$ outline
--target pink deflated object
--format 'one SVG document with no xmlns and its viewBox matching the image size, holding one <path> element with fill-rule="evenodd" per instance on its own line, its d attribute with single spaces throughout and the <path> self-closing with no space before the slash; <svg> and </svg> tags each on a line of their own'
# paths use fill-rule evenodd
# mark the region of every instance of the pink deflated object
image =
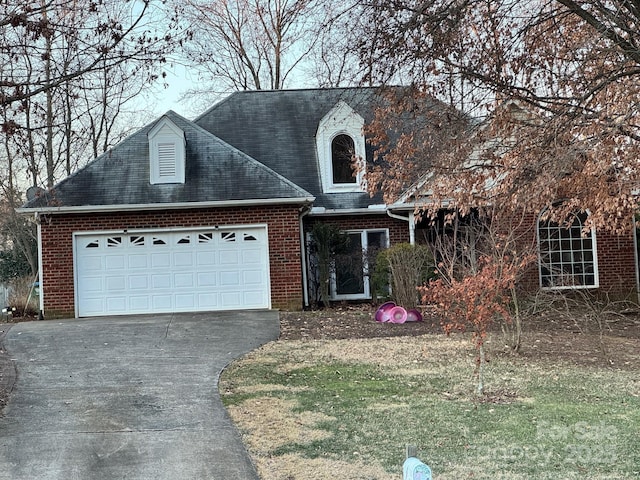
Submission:
<svg viewBox="0 0 640 480">
<path fill-rule="evenodd" d="M 411 310 L 407 310 L 407 317 L 406 321 L 409 322 L 421 322 L 423 319 L 421 313 L 416 309 L 409 309 Z"/>
<path fill-rule="evenodd" d="M 391 309 L 390 314 L 390 322 L 399 324 L 404 323 L 407 319 L 407 311 L 401 306 L 396 306 Z"/>
<path fill-rule="evenodd" d="M 376 312 L 375 316 L 375 320 L 379 322 L 389 322 L 391 318 L 390 313 L 391 309 L 397 305 L 393 302 L 386 302 L 380 306 Z"/>
</svg>

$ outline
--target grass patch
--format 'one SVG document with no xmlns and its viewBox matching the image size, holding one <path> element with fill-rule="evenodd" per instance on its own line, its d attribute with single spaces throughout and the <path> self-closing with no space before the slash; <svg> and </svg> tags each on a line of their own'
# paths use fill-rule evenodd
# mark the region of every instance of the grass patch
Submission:
<svg viewBox="0 0 640 480">
<path fill-rule="evenodd" d="M 640 447 L 638 443 L 640 419 L 640 388 L 636 372 L 511 357 L 493 357 L 487 369 L 487 395 L 478 399 L 472 395 L 474 354 L 468 343 L 431 336 L 417 338 L 362 340 L 354 343 L 346 341 L 274 342 L 228 367 L 221 380 L 224 401 L 245 437 L 264 479 L 298 478 L 291 464 L 316 465 L 314 478 L 324 478 L 318 469 L 341 466 L 339 478 L 399 479 L 406 443 L 418 445 L 419 456 L 432 467 L 436 479 L 487 478 L 527 479 L 532 478 L 566 479 L 581 478 L 624 479 L 640 477 Z M 287 459 L 286 473 L 278 474 L 277 459 Z M 270 442 L 268 437 L 279 432 L 289 432 Z M 366 477 L 360 476 L 365 466 L 374 470 Z"/>
</svg>

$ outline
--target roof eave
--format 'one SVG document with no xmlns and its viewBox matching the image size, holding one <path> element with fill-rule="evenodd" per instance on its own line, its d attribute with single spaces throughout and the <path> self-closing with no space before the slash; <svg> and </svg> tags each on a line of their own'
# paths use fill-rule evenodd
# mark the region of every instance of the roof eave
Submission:
<svg viewBox="0 0 640 480">
<path fill-rule="evenodd" d="M 258 206 L 281 205 L 308 205 L 313 203 L 316 198 L 312 196 L 304 197 L 282 198 L 214 201 L 200 202 L 160 203 L 147 204 L 95 205 L 41 207 L 22 207 L 15 210 L 20 214 L 30 214 L 34 213 L 51 214 L 90 213 L 108 213 L 130 211 L 176 210 L 212 208 L 239 207 Z"/>
<path fill-rule="evenodd" d="M 350 215 L 359 214 L 357 215 L 380 214 L 385 214 L 387 207 L 388 206 L 380 204 L 382 205 L 371 205 L 365 208 L 356 208 L 334 209 L 328 209 L 324 207 L 313 207 L 308 215 L 312 216 L 329 216 Z"/>
</svg>

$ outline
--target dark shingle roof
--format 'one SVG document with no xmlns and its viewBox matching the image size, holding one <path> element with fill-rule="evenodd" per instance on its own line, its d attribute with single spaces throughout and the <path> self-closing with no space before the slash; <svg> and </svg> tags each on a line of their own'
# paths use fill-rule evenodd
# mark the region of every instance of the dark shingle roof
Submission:
<svg viewBox="0 0 640 480">
<path fill-rule="evenodd" d="M 137 205 L 201 202 L 252 201 L 283 199 L 306 199 L 315 197 L 314 206 L 330 209 L 362 209 L 374 204 L 383 204 L 381 194 L 371 198 L 367 192 L 324 193 L 316 147 L 316 134 L 321 121 L 341 100 L 364 118 L 365 124 L 372 121 L 376 106 L 387 100 L 379 88 L 339 88 L 329 89 L 246 91 L 234 93 L 191 122 L 171 111 L 165 115 L 186 133 L 186 183 L 152 185 L 149 181 L 149 150 L 147 134 L 154 126 L 155 122 L 135 133 L 115 147 L 57 185 L 49 192 L 29 202 L 24 208 Z M 373 161 L 372 147 L 366 143 L 367 164 Z M 441 108 L 438 103 L 428 101 L 428 108 Z M 397 86 L 396 93 L 401 93 L 403 88 Z"/>
<path fill-rule="evenodd" d="M 249 156 L 175 113 L 170 111 L 164 115 L 184 131 L 186 139 L 185 184 L 165 184 L 151 185 L 149 179 L 149 145 L 147 135 L 156 122 L 143 128 L 74 174 L 68 177 L 48 192 L 27 203 L 24 208 L 165 204 L 174 203 L 285 199 L 313 197 L 311 194 Z"/>
<path fill-rule="evenodd" d="M 339 88 L 331 89 L 257 91 L 245 91 L 234 93 L 199 117 L 194 122 L 279 173 L 315 196 L 314 205 L 329 208 L 365 208 L 369 205 L 382 203 L 380 197 L 371 198 L 366 192 L 323 194 L 315 141 L 318 126 L 323 117 L 341 101 L 345 102 L 368 122 L 372 119 L 375 105 L 380 99 L 377 88 Z M 372 160 L 372 149 L 367 145 L 367 162 Z"/>
</svg>

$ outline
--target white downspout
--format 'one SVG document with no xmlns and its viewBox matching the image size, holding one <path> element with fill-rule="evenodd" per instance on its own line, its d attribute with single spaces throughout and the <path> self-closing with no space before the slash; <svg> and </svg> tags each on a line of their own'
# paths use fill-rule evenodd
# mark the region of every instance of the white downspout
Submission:
<svg viewBox="0 0 640 480">
<path fill-rule="evenodd" d="M 302 271 L 303 293 L 303 303 L 305 307 L 309 307 L 308 288 L 307 258 L 306 249 L 306 244 L 304 231 L 303 224 L 303 218 L 311 212 L 310 208 L 306 207 L 301 212 L 299 216 L 299 229 L 300 243 L 301 255 Z"/>
<path fill-rule="evenodd" d="M 406 217 L 392 213 L 390 210 L 387 210 L 387 215 L 392 218 L 408 222 L 409 230 L 409 236 L 410 244 L 413 245 L 415 244 L 415 216 L 412 210 L 407 217 Z"/>
<path fill-rule="evenodd" d="M 35 218 L 37 226 L 37 241 L 38 263 L 38 271 L 39 293 L 39 319 L 44 319 L 44 295 L 43 272 L 42 243 L 42 239 L 41 224 L 38 212 L 36 213 Z"/>
</svg>

